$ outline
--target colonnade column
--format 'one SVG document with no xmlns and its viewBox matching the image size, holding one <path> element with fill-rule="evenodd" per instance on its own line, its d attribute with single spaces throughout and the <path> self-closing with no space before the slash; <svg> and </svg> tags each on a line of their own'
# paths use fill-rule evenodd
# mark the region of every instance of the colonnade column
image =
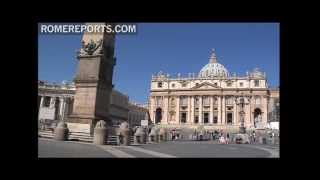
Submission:
<svg viewBox="0 0 320 180">
<path fill-rule="evenodd" d="M 55 100 L 56 98 L 55 97 L 51 97 L 50 100 L 50 106 L 48 107 L 53 108 L 55 107 Z"/>
<path fill-rule="evenodd" d="M 42 106 L 43 108 L 44 97 L 45 96 L 41 96 L 40 105 L 39 110 Z"/>
<path fill-rule="evenodd" d="M 61 120 L 64 120 L 65 104 L 65 98 L 64 97 L 60 97 L 60 102 L 59 113 Z"/>
<path fill-rule="evenodd" d="M 42 106 L 43 108 L 44 96 L 39 96 L 41 97 L 40 100 L 40 104 L 38 110 L 39 110 L 38 113 L 38 119 L 40 119 L 40 113 Z"/>
</svg>

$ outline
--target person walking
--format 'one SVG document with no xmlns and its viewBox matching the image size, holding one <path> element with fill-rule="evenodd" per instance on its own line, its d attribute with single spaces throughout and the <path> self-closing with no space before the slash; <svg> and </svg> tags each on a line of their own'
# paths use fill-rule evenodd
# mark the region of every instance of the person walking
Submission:
<svg viewBox="0 0 320 180">
<path fill-rule="evenodd" d="M 226 138 L 226 144 L 229 144 L 229 133 L 227 133 Z"/>
</svg>

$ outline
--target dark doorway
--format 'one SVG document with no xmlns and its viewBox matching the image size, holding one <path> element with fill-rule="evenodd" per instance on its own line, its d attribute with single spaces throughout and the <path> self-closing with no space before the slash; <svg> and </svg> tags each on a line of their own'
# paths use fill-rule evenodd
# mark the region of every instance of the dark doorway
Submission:
<svg viewBox="0 0 320 180">
<path fill-rule="evenodd" d="M 232 124 L 232 120 L 233 116 L 232 118 L 232 113 L 227 113 L 227 124 Z"/>
<path fill-rule="evenodd" d="M 181 115 L 181 123 L 186 123 L 187 113 L 186 112 L 182 112 Z"/>
<path fill-rule="evenodd" d="M 254 127 L 257 127 L 257 121 L 258 123 L 261 119 L 261 113 L 262 115 L 261 109 L 257 108 L 254 110 Z"/>
<path fill-rule="evenodd" d="M 196 123 L 196 125 L 199 121 L 199 116 L 195 116 L 194 119 L 194 123 Z"/>
<path fill-rule="evenodd" d="M 213 123 L 216 124 L 218 123 L 218 117 L 215 115 L 213 119 Z"/>
<path fill-rule="evenodd" d="M 261 111 L 261 109 L 257 108 L 254 110 L 254 118 L 255 118 L 262 114 Z"/>
<path fill-rule="evenodd" d="M 205 125 L 207 123 L 209 123 L 209 113 L 204 113 L 204 121 Z"/>
<path fill-rule="evenodd" d="M 160 123 L 162 118 L 162 109 L 161 108 L 157 108 L 156 110 L 155 123 Z"/>
</svg>

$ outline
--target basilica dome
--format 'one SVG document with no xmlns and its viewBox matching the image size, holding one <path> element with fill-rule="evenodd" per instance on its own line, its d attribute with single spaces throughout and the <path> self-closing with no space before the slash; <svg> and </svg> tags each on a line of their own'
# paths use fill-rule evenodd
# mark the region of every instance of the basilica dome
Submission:
<svg viewBox="0 0 320 180">
<path fill-rule="evenodd" d="M 221 64 L 217 62 L 217 58 L 214 49 L 211 51 L 213 51 L 211 56 L 210 58 L 210 62 L 201 69 L 198 76 L 201 77 L 228 77 L 229 75 L 228 70 Z"/>
</svg>

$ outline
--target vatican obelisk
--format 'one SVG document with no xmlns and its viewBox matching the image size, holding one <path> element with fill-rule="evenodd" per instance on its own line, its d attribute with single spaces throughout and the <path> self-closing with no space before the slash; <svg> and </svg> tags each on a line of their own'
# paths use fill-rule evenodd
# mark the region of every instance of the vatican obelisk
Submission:
<svg viewBox="0 0 320 180">
<path fill-rule="evenodd" d="M 101 120 L 106 122 L 107 126 L 111 125 L 109 114 L 110 98 L 112 90 L 112 84 L 113 70 L 116 60 L 114 56 L 115 40 L 115 34 L 111 34 L 106 32 L 84 32 L 82 40 L 82 47 L 78 53 L 77 58 L 79 60 L 77 72 L 74 81 L 76 89 L 72 114 L 68 118 L 68 125 L 72 130 L 72 127 L 80 129 L 79 131 L 86 131 L 93 135 L 94 128 L 97 122 Z M 106 23 L 86 23 L 92 25 L 103 25 Z"/>
</svg>

